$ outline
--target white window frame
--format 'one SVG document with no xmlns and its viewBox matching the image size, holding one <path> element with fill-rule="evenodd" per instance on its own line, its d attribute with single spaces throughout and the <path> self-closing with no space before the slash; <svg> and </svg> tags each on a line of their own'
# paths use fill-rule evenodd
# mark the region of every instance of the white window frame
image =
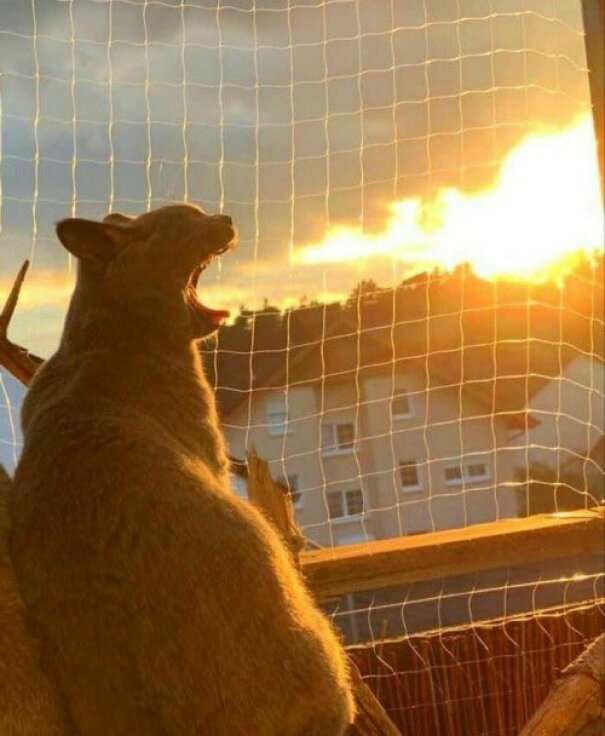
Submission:
<svg viewBox="0 0 605 736">
<path fill-rule="evenodd" d="M 421 466 L 417 459 L 413 458 L 407 459 L 399 462 L 398 471 L 399 482 L 402 492 L 406 494 L 418 493 L 424 490 L 424 486 L 421 468 Z M 401 466 L 405 464 L 410 464 L 414 463 L 416 467 L 416 472 L 418 483 L 413 486 L 403 485 L 401 477 Z"/>
<path fill-rule="evenodd" d="M 321 424 L 322 455 L 326 456 L 347 455 L 355 454 L 357 442 L 354 422 L 348 421 L 340 421 L 338 422 L 329 422 Z M 351 426 L 353 430 L 353 438 L 351 447 L 338 447 L 338 441 L 337 428 L 340 426 Z M 325 432 L 330 427 L 332 438 L 331 444 L 326 447 L 324 444 Z"/>
<path fill-rule="evenodd" d="M 271 398 L 266 401 L 265 414 L 267 427 L 269 435 L 273 437 L 282 437 L 288 435 L 292 435 L 294 431 L 292 424 L 288 418 L 285 399 Z M 273 421 L 271 417 L 283 416 L 283 421 Z"/>
<path fill-rule="evenodd" d="M 363 519 L 367 514 L 365 497 L 361 488 L 352 488 L 342 490 L 328 491 L 328 495 L 339 495 L 341 500 L 341 506 L 344 512 L 344 516 L 329 517 L 329 506 L 326 498 L 326 504 L 328 507 L 328 512 L 329 522 L 333 524 L 342 524 Z M 363 505 L 362 511 L 354 514 L 348 514 L 348 503 L 346 494 L 351 492 L 361 492 Z"/>
<path fill-rule="evenodd" d="M 391 398 L 391 412 L 393 420 L 399 420 L 408 419 L 414 416 L 414 409 L 411 392 L 406 387 L 399 387 L 395 392 Z M 406 396 L 408 404 L 408 413 L 395 413 L 393 410 L 393 404 L 395 400 L 404 395 Z"/>
<path fill-rule="evenodd" d="M 444 476 L 446 485 L 452 487 L 460 487 L 458 486 L 481 483 L 491 478 L 490 470 L 487 462 L 481 461 L 466 461 L 463 463 L 452 463 L 444 467 Z M 453 468 L 462 469 L 462 477 L 453 480 L 449 480 L 445 477 L 445 473 L 448 468 Z M 470 476 L 468 473 L 468 468 L 472 465 L 483 465 L 485 472 L 482 476 Z"/>
</svg>

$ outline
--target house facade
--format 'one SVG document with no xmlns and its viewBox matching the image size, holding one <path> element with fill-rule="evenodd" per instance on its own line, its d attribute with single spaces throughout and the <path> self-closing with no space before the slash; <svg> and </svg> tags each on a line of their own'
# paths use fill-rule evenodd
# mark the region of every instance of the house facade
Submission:
<svg viewBox="0 0 605 736">
<path fill-rule="evenodd" d="M 511 457 L 518 450 L 510 445 L 511 430 L 506 421 L 492 415 L 483 403 L 471 398 L 461 402 L 459 387 L 433 380 L 429 383 L 420 369 L 398 373 L 388 370 L 342 380 L 331 378 L 309 385 L 256 390 L 223 420 L 225 432 L 232 456 L 243 457 L 250 446 L 269 462 L 273 475 L 291 490 L 298 522 L 309 539 L 324 547 L 465 526 L 515 516 L 518 512 L 517 485 Z"/>
<path fill-rule="evenodd" d="M 572 465 L 586 466 L 586 472 L 590 474 L 599 470 L 590 459 L 591 453 L 602 439 L 605 426 L 605 367 L 602 361 L 588 355 L 579 355 L 562 368 L 560 374 L 554 377 L 529 399 L 529 409 L 537 421 L 529 433 L 527 454 L 530 464 L 537 463 L 550 467 L 554 471 Z"/>
<path fill-rule="evenodd" d="M 563 367 L 561 371 L 529 399 L 529 409 L 537 421 L 527 434 L 517 438 L 528 474 L 533 480 L 533 498 L 527 498 L 527 514 L 548 510 L 563 511 L 584 506 L 595 506 L 603 503 L 605 486 L 605 364 L 596 356 L 580 354 Z"/>
</svg>

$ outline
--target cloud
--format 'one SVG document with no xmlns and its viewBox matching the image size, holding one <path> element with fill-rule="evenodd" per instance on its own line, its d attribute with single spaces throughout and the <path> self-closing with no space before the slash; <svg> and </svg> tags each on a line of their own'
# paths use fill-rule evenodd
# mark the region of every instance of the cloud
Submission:
<svg viewBox="0 0 605 736">
<path fill-rule="evenodd" d="M 53 305 L 64 308 L 67 304 L 75 284 L 75 275 L 67 272 L 60 272 L 53 270 L 34 271 L 26 277 L 19 299 L 19 311 L 36 310 L 40 307 L 46 307 Z M 3 275 L 0 279 L 0 294 L 8 294 L 13 285 L 14 279 Z"/>
<path fill-rule="evenodd" d="M 528 136 L 504 159 L 495 187 L 472 195 L 453 188 L 442 189 L 434 199 L 408 198 L 393 203 L 390 217 L 383 230 L 371 235 L 364 233 L 361 228 L 337 227 L 328 233 L 324 241 L 298 249 L 295 258 L 297 264 L 342 264 L 363 258 L 369 265 L 379 259 L 396 259 L 421 268 L 451 268 L 469 261 L 482 276 L 505 275 L 544 276 L 578 251 L 591 253 L 602 246 L 603 215 L 596 145 L 592 116 L 587 115 L 566 130 L 550 130 Z"/>
<path fill-rule="evenodd" d="M 84 217 L 100 217 L 110 208 L 135 213 L 185 196 L 215 212 L 222 206 L 237 222 L 241 237 L 240 251 L 224 261 L 212 298 L 257 306 L 264 296 L 281 303 L 329 292 L 346 294 L 360 275 L 390 282 L 408 265 L 373 262 L 371 274 L 351 262 L 333 272 L 324 264 L 302 268 L 293 258 L 296 247 L 321 241 L 333 226 L 362 227 L 367 234 L 384 232 L 393 202 L 408 198 L 429 198 L 445 186 L 476 193 L 492 183 L 501 162 L 527 131 L 544 122 L 563 123 L 588 105 L 579 4 L 556 0 L 541 15 L 530 0 L 517 1 L 514 13 L 505 0 L 427 0 L 415 3 L 368 0 L 322 4 L 262 2 L 252 14 L 250 2 L 235 0 L 220 9 L 209 0 L 157 3 L 137 1 L 107 3 L 36 0 L 36 40 L 30 3 L 5 3 L 0 22 L 0 69 L 2 73 L 2 233 L 2 273 L 12 273 L 25 255 L 35 255 L 31 279 L 50 271 L 66 274 L 67 258 L 54 239 L 53 223 L 73 210 Z M 26 313 L 33 319 L 37 309 L 57 309 L 68 286 L 42 277 Z M 39 318 L 50 325 L 50 310 Z M 36 88 L 36 57 L 41 77 Z"/>
</svg>

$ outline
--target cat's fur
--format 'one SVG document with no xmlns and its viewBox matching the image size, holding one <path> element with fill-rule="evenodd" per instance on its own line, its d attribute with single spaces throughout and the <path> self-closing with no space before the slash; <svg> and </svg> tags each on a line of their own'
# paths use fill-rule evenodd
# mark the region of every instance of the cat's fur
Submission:
<svg viewBox="0 0 605 736">
<path fill-rule="evenodd" d="M 64 703 L 42 669 L 38 645 L 28 628 L 25 608 L 14 577 L 7 544 L 10 525 L 9 508 L 9 496 L 12 492 L 11 481 L 4 468 L 0 467 L 0 736 L 68 736 L 71 732 Z"/>
<path fill-rule="evenodd" d="M 346 657 L 331 627 L 311 601 L 277 535 L 261 515 L 229 490 L 227 457 L 211 393 L 203 375 L 195 339 L 212 328 L 191 299 L 190 273 L 233 238 L 230 218 L 207 216 L 191 206 L 173 205 L 130 220 L 113 216 L 103 223 L 63 220 L 57 230 L 60 240 L 79 260 L 79 272 L 60 347 L 37 375 L 23 405 L 24 448 L 16 474 L 12 551 L 24 598 L 47 649 L 47 654 L 82 736 L 341 736 L 354 714 Z"/>
</svg>

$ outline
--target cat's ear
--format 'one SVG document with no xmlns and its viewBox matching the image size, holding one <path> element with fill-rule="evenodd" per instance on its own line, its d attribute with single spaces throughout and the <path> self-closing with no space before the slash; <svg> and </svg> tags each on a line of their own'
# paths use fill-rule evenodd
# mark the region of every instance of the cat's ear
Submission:
<svg viewBox="0 0 605 736">
<path fill-rule="evenodd" d="M 80 260 L 102 265 L 109 263 L 116 255 L 118 251 L 125 243 L 127 234 L 124 224 L 117 224 L 113 222 L 99 222 L 78 218 L 67 218 L 59 222 L 56 227 L 57 236 L 64 247 L 73 255 Z"/>
</svg>

